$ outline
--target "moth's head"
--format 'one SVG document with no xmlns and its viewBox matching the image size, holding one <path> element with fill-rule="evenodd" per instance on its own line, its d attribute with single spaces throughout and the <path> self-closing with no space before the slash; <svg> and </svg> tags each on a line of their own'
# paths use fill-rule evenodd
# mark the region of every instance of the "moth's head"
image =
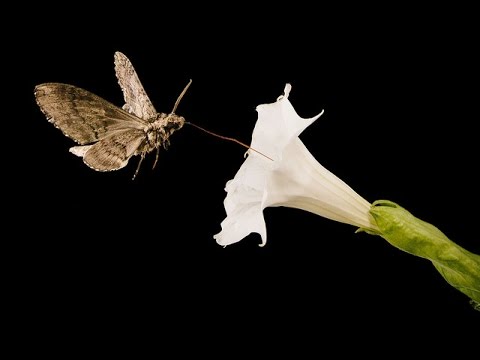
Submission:
<svg viewBox="0 0 480 360">
<path fill-rule="evenodd" d="M 167 124 L 165 126 L 165 130 L 170 132 L 171 134 L 174 131 L 181 129 L 185 123 L 185 117 L 174 114 L 170 114 L 169 117 Z"/>
</svg>

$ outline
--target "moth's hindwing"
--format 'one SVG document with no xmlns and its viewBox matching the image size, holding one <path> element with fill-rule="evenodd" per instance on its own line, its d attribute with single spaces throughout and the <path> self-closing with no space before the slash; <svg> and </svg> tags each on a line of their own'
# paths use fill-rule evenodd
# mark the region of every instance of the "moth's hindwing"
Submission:
<svg viewBox="0 0 480 360">
<path fill-rule="evenodd" d="M 88 147 L 87 151 L 83 155 L 83 159 L 86 164 L 93 169 L 99 171 L 109 171 L 121 169 L 127 165 L 129 159 L 139 151 L 141 151 L 145 140 L 145 133 L 141 130 L 133 129 L 119 130 L 107 137 Z"/>
<path fill-rule="evenodd" d="M 120 130 L 133 129 L 141 130 L 149 123 L 127 112 L 94 94 L 78 87 L 71 85 L 59 83 L 45 83 L 35 86 L 35 97 L 38 105 L 49 121 L 62 131 L 64 135 L 72 139 L 81 145 L 89 144 L 104 139 L 109 136 Z"/>
</svg>

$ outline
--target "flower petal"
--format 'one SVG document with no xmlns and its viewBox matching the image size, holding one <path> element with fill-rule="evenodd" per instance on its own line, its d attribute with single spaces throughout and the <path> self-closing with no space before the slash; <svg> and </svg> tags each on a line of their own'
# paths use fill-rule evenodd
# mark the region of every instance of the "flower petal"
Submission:
<svg viewBox="0 0 480 360">
<path fill-rule="evenodd" d="M 266 227 L 263 215 L 263 211 L 262 202 L 264 194 L 265 180 L 267 170 L 264 163 L 264 157 L 248 156 L 233 179 L 228 182 L 226 186 L 227 195 L 224 201 L 224 205 L 227 215 L 226 219 L 221 223 L 222 231 L 214 236 L 218 244 L 225 246 L 239 241 L 248 235 L 253 232 L 260 233 L 264 245 L 266 241 Z"/>
<path fill-rule="evenodd" d="M 294 138 L 285 148 L 283 153 L 284 157 L 277 167 L 267 176 L 266 195 L 264 202 L 264 207 L 273 206 L 284 206 L 296 208 L 311 212 L 329 219 L 372 230 L 377 228 L 369 212 L 371 205 L 344 182 L 320 164 L 311 154 L 299 138 Z"/>
<path fill-rule="evenodd" d="M 303 130 L 311 124 L 323 114 L 323 111 L 314 117 L 305 119 L 299 116 L 288 99 L 291 88 L 291 84 L 286 84 L 284 91 L 284 95 L 279 97 L 275 103 L 259 105 L 256 109 L 258 113 L 258 119 L 253 132 L 251 147 L 275 160 L 281 160 L 283 151 L 286 144 L 294 138 L 299 136 Z"/>
</svg>

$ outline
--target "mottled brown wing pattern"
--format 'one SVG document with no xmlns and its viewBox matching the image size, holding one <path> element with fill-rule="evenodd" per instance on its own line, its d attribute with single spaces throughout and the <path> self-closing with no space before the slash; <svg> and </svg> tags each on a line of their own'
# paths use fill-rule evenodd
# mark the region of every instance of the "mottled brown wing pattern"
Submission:
<svg viewBox="0 0 480 360">
<path fill-rule="evenodd" d="M 157 112 L 145 91 L 133 66 L 129 59 L 122 53 L 117 51 L 114 56 L 115 70 L 116 75 L 124 96 L 125 103 L 123 109 L 145 120 L 154 121 L 157 114 Z"/>
<path fill-rule="evenodd" d="M 121 169 L 126 166 L 130 158 L 134 155 L 136 155 L 137 150 L 141 148 L 142 144 L 145 140 L 145 134 L 143 131 L 135 129 L 130 129 L 126 130 L 118 131 L 96 143 L 88 147 L 83 155 L 83 160 L 88 166 L 97 171 L 109 171 Z"/>
<path fill-rule="evenodd" d="M 101 140 L 119 130 L 131 129 L 142 130 L 148 123 L 141 119 L 125 111 L 96 95 L 90 92 L 75 86 L 61 83 L 45 83 L 35 86 L 35 97 L 38 105 L 49 121 L 63 132 L 65 136 L 69 137 L 79 144 L 84 145 L 88 144 Z"/>
</svg>

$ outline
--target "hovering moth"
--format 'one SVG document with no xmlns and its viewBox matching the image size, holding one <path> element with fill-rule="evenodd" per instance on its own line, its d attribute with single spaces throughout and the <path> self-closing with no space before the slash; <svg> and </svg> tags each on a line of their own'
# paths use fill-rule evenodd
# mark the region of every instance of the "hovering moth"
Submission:
<svg viewBox="0 0 480 360">
<path fill-rule="evenodd" d="M 50 123 L 62 131 L 64 135 L 75 141 L 80 146 L 73 146 L 68 150 L 72 153 L 83 158 L 84 163 L 94 170 L 103 172 L 118 170 L 125 167 L 132 156 L 141 155 L 133 179 L 137 176 L 141 164 L 147 153 L 156 150 L 155 167 L 161 147 L 167 149 L 171 135 L 185 124 L 184 117 L 174 114 L 180 101 L 186 92 L 192 81 L 190 80 L 177 99 L 171 112 L 167 114 L 157 112 L 146 93 L 130 60 L 122 52 L 116 52 L 114 56 L 115 72 L 124 97 L 125 103 L 121 108 L 86 90 L 72 85 L 60 83 L 44 83 L 36 86 L 34 91 L 36 102 Z"/>
</svg>

